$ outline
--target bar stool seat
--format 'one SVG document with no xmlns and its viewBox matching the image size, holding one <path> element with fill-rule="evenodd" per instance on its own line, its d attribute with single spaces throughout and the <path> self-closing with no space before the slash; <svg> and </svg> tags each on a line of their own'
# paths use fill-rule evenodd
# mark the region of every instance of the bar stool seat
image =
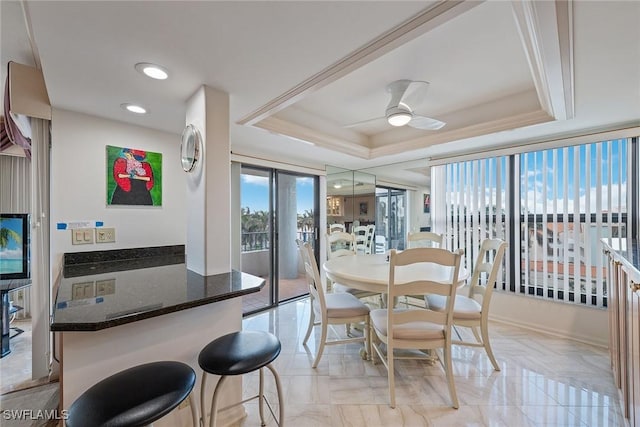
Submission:
<svg viewBox="0 0 640 427">
<path fill-rule="evenodd" d="M 266 400 L 264 396 L 264 377 L 263 368 L 268 368 L 273 374 L 277 390 L 279 405 L 278 425 L 283 426 L 284 410 L 280 380 L 278 375 L 271 363 L 277 358 L 281 350 L 281 344 L 278 338 L 271 333 L 258 331 L 238 331 L 219 337 L 205 346 L 199 354 L 198 362 L 204 373 L 202 377 L 201 392 L 201 405 L 202 423 L 206 425 L 206 410 L 204 405 L 205 385 L 207 374 L 212 374 L 221 376 L 214 390 L 211 407 L 210 426 L 215 426 L 217 417 L 219 393 L 225 380 L 229 376 L 240 375 L 259 370 L 260 378 L 260 389 L 257 395 L 239 402 L 220 409 L 220 411 L 239 405 L 251 400 L 258 398 L 261 422 L 262 426 L 266 425 L 264 419 L 263 404 Z M 267 401 L 267 406 L 275 417 Z"/>
<path fill-rule="evenodd" d="M 161 361 L 136 366 L 119 372 L 100 381 L 81 394 L 70 406 L 66 423 L 66 427 L 91 427 L 95 426 L 114 427 L 123 427 L 146 426 L 168 414 L 190 395 L 196 380 L 196 375 L 193 369 L 185 363 L 174 361 Z M 193 422 L 197 426 L 197 416 L 193 400 L 191 406 Z"/>
</svg>

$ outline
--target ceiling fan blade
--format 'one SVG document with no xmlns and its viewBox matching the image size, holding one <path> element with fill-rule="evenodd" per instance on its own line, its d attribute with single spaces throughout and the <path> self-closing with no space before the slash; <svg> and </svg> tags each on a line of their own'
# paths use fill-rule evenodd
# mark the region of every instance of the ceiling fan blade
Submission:
<svg viewBox="0 0 640 427">
<path fill-rule="evenodd" d="M 436 130 L 440 129 L 446 125 L 446 123 L 432 118 L 421 116 L 414 115 L 408 124 L 408 126 L 419 129 L 426 130 Z"/>
<path fill-rule="evenodd" d="M 400 99 L 400 102 L 408 106 L 411 110 L 419 109 L 420 105 L 423 103 L 429 88 L 429 82 L 423 81 L 410 81 Z"/>
<path fill-rule="evenodd" d="M 387 92 L 391 94 L 391 98 L 387 106 L 387 110 L 394 108 L 399 106 L 406 91 L 412 82 L 412 81 L 405 79 L 401 80 L 398 80 L 388 84 L 386 88 Z"/>
<path fill-rule="evenodd" d="M 378 117 L 376 118 L 362 121 L 342 126 L 344 128 L 350 128 L 357 127 L 362 125 L 366 125 L 380 123 L 386 123 L 386 117 Z"/>
</svg>

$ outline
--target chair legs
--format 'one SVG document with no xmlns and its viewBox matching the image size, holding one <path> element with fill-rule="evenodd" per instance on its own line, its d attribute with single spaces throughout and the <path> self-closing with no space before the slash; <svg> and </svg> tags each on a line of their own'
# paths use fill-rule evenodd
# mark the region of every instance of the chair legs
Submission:
<svg viewBox="0 0 640 427">
<path fill-rule="evenodd" d="M 391 354 L 387 353 L 387 363 L 388 381 L 390 401 L 390 407 L 394 409 L 396 405 L 395 396 L 395 386 L 394 363 L 393 350 Z M 386 350 L 389 351 L 389 349 Z"/>
<path fill-rule="evenodd" d="M 322 323 L 321 328 L 321 335 L 317 350 L 312 366 L 312 368 L 316 368 L 318 365 L 323 353 L 326 341 L 327 336 L 327 332 L 328 326 L 324 323 Z"/>
<path fill-rule="evenodd" d="M 315 324 L 315 312 L 313 308 L 313 302 L 311 299 L 310 304 L 310 314 L 308 326 L 305 336 L 303 340 L 303 344 L 306 344 L 308 340 L 310 337 L 312 331 Z"/>
<path fill-rule="evenodd" d="M 264 407 L 265 401 L 275 419 L 275 416 L 264 396 L 264 367 L 259 369 L 259 390 L 258 395 L 226 407 L 220 410 L 224 410 L 244 403 L 250 400 L 257 398 L 259 402 L 259 414 L 261 422 L 261 426 L 266 426 Z M 209 427 L 216 427 L 219 401 L 222 387 L 228 377 L 226 376 L 221 376 L 214 390 L 211 406 L 211 413 L 209 423 Z M 274 377 L 278 399 L 279 414 L 277 424 L 281 427 L 284 425 L 284 403 L 281 382 L 276 370 L 271 363 L 265 366 L 269 369 Z M 205 387 L 207 374 L 204 372 L 201 384 L 201 398 L 200 396 L 202 414 L 201 419 L 201 424 L 203 427 L 206 423 L 206 412 L 204 404 L 204 400 L 206 389 Z M 194 426 L 198 425 L 194 413 Z"/>
<path fill-rule="evenodd" d="M 458 336 L 459 340 L 454 340 L 451 344 L 473 347 L 480 347 L 484 348 L 489 359 L 496 371 L 501 371 L 491 347 L 488 329 L 488 321 L 481 321 L 480 324 L 458 324 L 456 325 L 470 328 L 475 338 L 476 342 L 465 341 L 460 338 L 459 333 Z"/>
<path fill-rule="evenodd" d="M 484 346 L 486 352 L 493 366 L 496 371 L 500 371 L 500 368 L 494 356 L 490 343 L 487 323 L 486 322 L 481 325 L 482 342 Z"/>
<path fill-rule="evenodd" d="M 443 348 L 444 367 L 445 371 L 451 398 L 452 402 L 452 407 L 456 409 L 460 408 L 455 387 L 452 365 L 452 357 L 451 344 Z"/>
</svg>

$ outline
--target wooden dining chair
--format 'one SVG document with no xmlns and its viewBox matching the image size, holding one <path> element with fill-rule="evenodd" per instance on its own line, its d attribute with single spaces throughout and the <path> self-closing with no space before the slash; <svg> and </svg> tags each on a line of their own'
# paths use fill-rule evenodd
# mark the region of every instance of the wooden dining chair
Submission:
<svg viewBox="0 0 640 427">
<path fill-rule="evenodd" d="M 367 226 L 355 226 L 353 229 L 353 233 L 355 241 L 355 249 L 354 247 L 355 253 L 366 254 L 368 231 Z"/>
<path fill-rule="evenodd" d="M 332 345 L 356 342 L 364 342 L 367 354 L 371 354 L 369 342 L 369 307 L 357 298 L 349 293 L 326 293 L 322 285 L 318 268 L 311 246 L 307 243 L 297 240 L 304 266 L 306 279 L 309 287 L 310 297 L 310 316 L 307 330 L 302 344 L 306 345 L 315 326 L 321 326 L 321 335 L 317 348 L 312 367 L 316 368 L 320 361 L 325 345 Z M 355 337 L 328 339 L 328 330 L 331 325 L 339 324 L 346 325 L 359 322 L 364 322 L 363 337 Z"/>
<path fill-rule="evenodd" d="M 355 235 L 348 233 L 339 233 L 326 234 L 327 259 L 331 259 L 343 256 L 355 256 Z M 332 283 L 331 288 L 333 292 L 344 292 L 352 294 L 358 298 L 362 298 L 379 295 L 374 292 L 365 291 L 353 288 L 337 283 Z"/>
<path fill-rule="evenodd" d="M 438 233 L 430 232 L 409 232 L 407 236 L 408 248 L 425 247 L 441 247 L 443 240 L 443 235 Z"/>
<path fill-rule="evenodd" d="M 355 255 L 355 238 L 353 234 L 341 231 L 325 234 L 326 241 L 327 259 L 329 259 L 340 256 L 351 255 Z"/>
<path fill-rule="evenodd" d="M 378 357 L 387 369 L 390 400 L 390 405 L 393 409 L 396 405 L 395 392 L 394 359 L 418 358 L 434 360 L 425 353 L 424 356 L 402 356 L 394 354 L 396 349 L 435 350 L 440 348 L 443 354 L 439 358 L 446 375 L 452 406 L 457 409 L 459 405 L 456 392 L 453 374 L 451 348 L 452 338 L 453 308 L 456 296 L 456 287 L 462 253 L 438 248 L 414 248 L 399 252 L 391 249 L 388 288 L 389 300 L 406 295 L 418 295 L 437 294 L 446 298 L 446 306 L 444 311 L 435 311 L 422 308 L 392 309 L 382 309 L 374 310 L 370 313 L 371 323 L 371 344 L 373 361 Z M 421 263 L 432 263 L 451 268 L 451 277 L 446 283 L 430 281 L 427 277 L 419 280 L 406 281 L 407 273 Z"/>
<path fill-rule="evenodd" d="M 340 223 L 333 223 L 328 226 L 328 230 L 329 234 L 336 232 L 346 232 L 346 228 L 344 224 Z"/>
<path fill-rule="evenodd" d="M 491 298 L 507 245 L 502 239 L 486 239 L 481 244 L 469 284 L 468 296 L 460 295 L 456 297 L 453 312 L 453 326 L 469 327 L 473 333 L 477 342 L 470 342 L 461 340 L 454 340 L 452 344 L 476 347 L 483 347 L 495 370 L 500 371 L 499 366 L 494 356 L 490 343 L 488 329 L 488 315 Z M 441 295 L 427 295 L 426 300 L 428 308 L 437 311 L 443 311 L 447 309 L 447 303 Z"/>
<path fill-rule="evenodd" d="M 408 248 L 429 247 L 433 247 L 440 248 L 443 242 L 443 236 L 444 235 L 432 232 L 409 232 L 407 236 L 407 244 Z M 425 307 L 424 297 L 420 295 L 407 295 L 404 299 L 405 306 L 410 306 Z"/>
</svg>

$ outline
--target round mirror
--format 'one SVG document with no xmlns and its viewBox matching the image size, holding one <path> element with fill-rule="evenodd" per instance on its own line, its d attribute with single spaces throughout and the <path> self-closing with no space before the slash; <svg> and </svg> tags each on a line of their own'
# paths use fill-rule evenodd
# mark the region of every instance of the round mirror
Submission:
<svg viewBox="0 0 640 427">
<path fill-rule="evenodd" d="M 198 160 L 199 156 L 201 140 L 199 132 L 194 125 L 189 124 L 185 128 L 182 134 L 181 143 L 181 161 L 182 167 L 185 172 L 189 172 L 193 170 Z"/>
</svg>

